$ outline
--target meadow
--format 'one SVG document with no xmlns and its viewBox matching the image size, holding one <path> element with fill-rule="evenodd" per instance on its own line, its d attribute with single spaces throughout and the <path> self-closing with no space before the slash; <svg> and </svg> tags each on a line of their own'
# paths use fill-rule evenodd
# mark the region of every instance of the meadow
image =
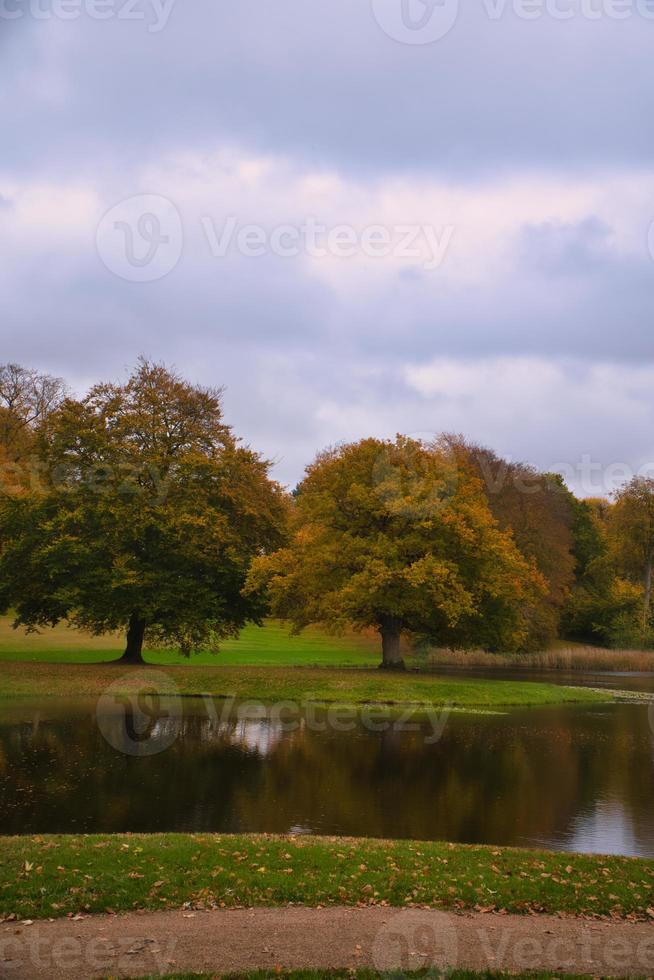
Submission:
<svg viewBox="0 0 654 980">
<path fill-rule="evenodd" d="M 609 697 L 588 689 L 527 681 L 444 677 L 412 670 L 402 673 L 377 671 L 379 660 L 378 638 L 373 634 L 348 633 L 335 637 L 312 627 L 295 636 L 279 622 L 269 621 L 263 627 L 248 626 L 238 639 L 226 641 L 220 653 L 201 653 L 185 659 L 171 650 L 145 652 L 147 662 L 173 681 L 181 694 L 261 700 L 269 702 L 291 699 L 333 704 L 446 705 L 461 707 L 527 706 L 605 700 Z M 96 637 L 62 626 L 32 634 L 13 629 L 7 616 L 0 619 L 0 697 L 43 696 L 77 696 L 98 697 L 116 680 L 121 691 L 128 694 L 140 682 L 140 672 L 115 661 L 122 652 L 119 635 Z"/>
<path fill-rule="evenodd" d="M 237 638 L 224 640 L 218 653 L 204 651 L 184 660 L 173 649 L 149 649 L 144 652 L 145 661 L 155 665 L 232 666 L 376 667 L 379 662 L 379 635 L 373 630 L 355 631 L 351 629 L 341 634 L 331 634 L 316 626 L 308 627 L 298 634 L 278 620 L 269 619 L 261 626 L 248 624 Z M 550 649 L 524 654 L 490 653 L 480 650 L 454 650 L 434 647 L 413 649 L 407 642 L 403 643 L 403 653 L 408 666 L 418 669 L 446 666 L 571 671 L 654 671 L 654 651 L 607 649 L 559 639 Z M 118 659 L 124 651 L 124 636 L 119 633 L 95 636 L 63 624 L 29 633 L 22 628 L 13 629 L 12 616 L 0 616 L 0 661 L 55 663 L 103 663 Z"/>
<path fill-rule="evenodd" d="M 315 627 L 309 627 L 298 635 L 292 635 L 287 625 L 270 620 L 262 627 L 247 625 L 238 638 L 224 641 L 219 654 L 209 652 L 199 653 L 186 660 L 173 650 L 148 650 L 143 654 L 148 662 L 159 665 L 218 666 L 248 665 L 255 666 L 376 666 L 379 661 L 379 638 L 377 634 L 349 631 L 342 636 L 329 635 Z M 68 663 L 103 663 L 120 658 L 126 641 L 121 633 L 93 636 L 63 624 L 29 634 L 23 628 L 13 629 L 11 616 L 1 616 L 0 621 L 0 660 L 19 660 L 25 662 Z"/>
</svg>

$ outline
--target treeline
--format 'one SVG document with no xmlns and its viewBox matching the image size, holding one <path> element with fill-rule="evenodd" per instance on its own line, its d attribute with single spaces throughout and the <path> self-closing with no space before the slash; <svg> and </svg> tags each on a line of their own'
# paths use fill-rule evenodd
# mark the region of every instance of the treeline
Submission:
<svg viewBox="0 0 654 980">
<path fill-rule="evenodd" d="M 142 359 L 126 382 L 95 385 L 84 398 L 73 398 L 63 380 L 12 364 L 0 366 L 0 608 L 14 611 L 16 623 L 34 629 L 64 620 L 95 633 L 126 630 L 125 662 L 140 663 L 143 644 L 176 646 L 182 653 L 218 648 L 221 640 L 269 614 L 285 618 L 296 630 L 315 622 L 330 628 L 374 628 L 381 636 L 384 667 L 402 667 L 402 637 L 455 648 L 517 651 L 544 648 L 559 636 L 610 646 L 653 647 L 650 607 L 654 545 L 654 481 L 636 477 L 610 500 L 578 500 L 559 476 L 501 459 L 490 450 L 448 434 L 427 443 L 399 435 L 394 440 L 366 439 L 320 452 L 290 495 L 269 476 L 269 463 L 238 440 L 223 418 L 220 390 L 194 386 L 166 367 Z"/>
</svg>

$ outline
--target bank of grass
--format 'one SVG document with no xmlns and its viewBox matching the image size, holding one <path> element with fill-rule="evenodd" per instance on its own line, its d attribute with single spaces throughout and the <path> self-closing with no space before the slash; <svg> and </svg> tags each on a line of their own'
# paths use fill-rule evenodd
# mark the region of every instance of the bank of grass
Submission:
<svg viewBox="0 0 654 980">
<path fill-rule="evenodd" d="M 285 701 L 354 705 L 406 705 L 430 707 L 447 705 L 458 708 L 524 707 L 554 704 L 595 702 L 609 699 L 610 695 L 589 689 L 536 682 L 435 676 L 430 674 L 382 672 L 376 669 L 367 670 L 279 667 L 198 667 L 192 670 L 185 667 L 127 668 L 123 666 L 6 662 L 0 666 L 0 697 L 99 697 L 112 684 L 112 694 L 127 694 L 142 691 L 146 674 L 148 689 L 170 694 L 170 680 L 181 695 L 205 695 L 271 703 Z"/>
<path fill-rule="evenodd" d="M 113 910 L 237 907 L 249 906 L 386 904 L 393 907 L 430 906 L 448 909 L 481 908 L 524 913 L 529 911 L 653 918 L 654 861 L 630 858 L 594 856 L 432 842 L 339 838 L 165 834 L 144 835 L 0 837 L 0 918 L 34 919 Z"/>
</svg>

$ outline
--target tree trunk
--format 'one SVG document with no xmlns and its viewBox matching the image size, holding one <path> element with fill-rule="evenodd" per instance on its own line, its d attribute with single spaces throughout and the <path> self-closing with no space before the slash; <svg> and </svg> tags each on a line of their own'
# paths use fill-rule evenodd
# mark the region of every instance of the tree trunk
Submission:
<svg viewBox="0 0 654 980">
<path fill-rule="evenodd" d="M 400 622 L 392 617 L 387 617 L 382 623 L 379 629 L 382 639 L 382 662 L 379 669 L 400 670 L 404 670 L 405 666 L 400 649 L 401 629 Z"/>
<path fill-rule="evenodd" d="M 646 629 L 649 624 L 652 587 L 652 579 L 654 555 L 651 552 L 648 556 L 645 570 L 644 585 L 643 618 L 643 628 Z"/>
<path fill-rule="evenodd" d="M 128 664 L 139 665 L 144 663 L 142 652 L 143 643 L 146 624 L 145 620 L 139 617 L 137 613 L 132 613 L 129 622 L 127 633 L 127 641 L 125 651 L 119 662 Z"/>
</svg>

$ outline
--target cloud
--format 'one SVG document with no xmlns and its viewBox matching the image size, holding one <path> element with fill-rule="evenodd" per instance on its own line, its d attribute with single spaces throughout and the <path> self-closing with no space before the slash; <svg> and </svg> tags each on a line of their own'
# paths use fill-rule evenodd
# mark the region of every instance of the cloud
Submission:
<svg viewBox="0 0 654 980">
<path fill-rule="evenodd" d="M 64 374 L 81 390 L 95 379 L 122 374 L 140 353 L 168 360 L 197 380 L 227 385 L 226 405 L 237 430 L 277 461 L 277 472 L 291 484 L 318 447 L 371 433 L 454 429 L 542 465 L 583 455 L 638 464 L 652 454 L 648 388 L 653 357 L 654 263 L 646 241 L 654 213 L 653 130 L 642 125 L 654 96 L 649 26 L 643 14 L 587 20 L 576 5 L 571 20 L 557 21 L 546 8 L 535 21 L 519 17 L 515 1 L 462 3 L 451 31 L 435 44 L 403 45 L 383 30 L 367 1 L 317 0 L 309 6 L 298 1 L 176 4 L 159 31 L 154 0 L 139 0 L 136 20 L 125 16 L 124 0 L 112 0 L 110 19 L 98 21 L 79 0 L 80 16 L 68 21 L 29 16 L 0 23 L 0 106 L 7 134 L 0 169 L 0 293 L 4 357 Z M 162 195 L 175 204 L 183 232 L 179 261 L 164 279 L 140 283 L 120 278 L 103 265 L 96 248 L 97 223 L 115 204 L 136 195 Z M 290 257 L 269 245 L 282 225 L 301 230 L 311 219 L 333 231 L 347 225 L 357 237 L 353 255 L 316 255 L 305 243 Z M 365 233 L 380 225 L 395 243 L 387 255 L 370 255 L 362 245 Z M 251 224 L 267 236 L 263 255 L 247 256 L 237 238 Z M 220 237 L 231 219 L 237 230 L 224 255 L 215 254 L 207 228 Z M 418 227 L 412 255 L 400 254 L 397 228 Z"/>
<path fill-rule="evenodd" d="M 420 47 L 399 43 L 381 29 L 368 2 L 317 0 L 309 6 L 294 0 L 265 4 L 252 0 L 231 4 L 200 0 L 192 5 L 177 2 L 163 31 L 151 33 L 154 5 L 141 3 L 142 20 L 125 20 L 122 0 L 114 0 L 112 18 L 100 21 L 84 13 L 74 21 L 25 19 L 13 23 L 4 45 L 2 109 L 7 128 L 18 136 L 7 152 L 17 165 L 34 170 L 43 164 L 65 170 L 72 164 L 91 172 L 189 146 L 206 149 L 218 138 L 249 147 L 254 153 L 287 153 L 312 165 L 331 166 L 371 176 L 381 173 L 438 173 L 458 179 L 542 168 L 560 172 L 648 167 L 652 156 L 654 135 L 641 121 L 652 113 L 650 22 L 631 4 L 627 20 L 585 18 L 579 8 L 572 20 L 558 21 L 546 12 L 532 21 L 518 17 L 509 2 L 497 18 L 485 2 L 461 4 L 455 28 L 439 42 Z"/>
<path fill-rule="evenodd" d="M 464 430 L 472 439 L 496 448 L 516 459 L 523 459 L 549 471 L 561 472 L 572 487 L 585 496 L 606 494 L 640 470 L 654 473 L 654 405 L 651 398 L 654 367 L 605 363 L 588 365 L 578 361 L 554 361 L 541 358 L 507 357 L 462 362 L 446 358 L 436 359 L 427 364 L 406 366 L 404 376 L 408 386 L 421 396 L 425 414 L 439 419 L 439 427 L 454 431 Z"/>
</svg>

